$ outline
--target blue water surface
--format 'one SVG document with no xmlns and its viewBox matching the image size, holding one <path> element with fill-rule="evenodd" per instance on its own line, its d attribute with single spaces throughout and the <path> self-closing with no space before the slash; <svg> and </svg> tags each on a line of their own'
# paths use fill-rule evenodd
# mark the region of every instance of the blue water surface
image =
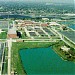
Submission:
<svg viewBox="0 0 75 75">
<path fill-rule="evenodd" d="M 69 27 L 75 30 L 75 25 L 70 25 Z"/>
</svg>

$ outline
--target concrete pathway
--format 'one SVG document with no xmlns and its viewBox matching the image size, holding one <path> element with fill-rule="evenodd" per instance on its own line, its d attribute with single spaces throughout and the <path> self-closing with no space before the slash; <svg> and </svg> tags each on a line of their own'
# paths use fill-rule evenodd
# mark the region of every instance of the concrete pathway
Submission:
<svg viewBox="0 0 75 75">
<path fill-rule="evenodd" d="M 12 43 L 12 39 L 8 39 L 7 41 L 8 45 L 8 75 L 11 75 L 11 51 Z"/>
</svg>

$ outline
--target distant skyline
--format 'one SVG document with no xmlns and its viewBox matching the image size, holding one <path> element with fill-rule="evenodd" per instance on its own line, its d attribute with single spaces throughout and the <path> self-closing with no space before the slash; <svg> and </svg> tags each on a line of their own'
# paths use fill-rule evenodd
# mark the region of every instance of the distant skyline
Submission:
<svg viewBox="0 0 75 75">
<path fill-rule="evenodd" d="M 20 1 L 33 2 L 47 2 L 60 3 L 75 3 L 75 0 L 0 0 L 1 1 Z"/>
</svg>

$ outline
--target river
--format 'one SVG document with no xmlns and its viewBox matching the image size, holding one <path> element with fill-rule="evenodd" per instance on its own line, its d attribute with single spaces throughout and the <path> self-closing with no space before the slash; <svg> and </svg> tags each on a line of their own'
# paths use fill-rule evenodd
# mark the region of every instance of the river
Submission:
<svg viewBox="0 0 75 75">
<path fill-rule="evenodd" d="M 54 18 L 58 19 L 62 16 L 53 16 L 55 15 L 49 16 L 36 16 L 24 15 L 15 14 L 12 14 L 8 15 L 0 15 L 0 18 L 5 19 L 6 18 L 10 18 L 19 19 L 32 18 L 37 18 L 35 19 L 42 18 L 47 18 L 51 19 Z"/>
</svg>

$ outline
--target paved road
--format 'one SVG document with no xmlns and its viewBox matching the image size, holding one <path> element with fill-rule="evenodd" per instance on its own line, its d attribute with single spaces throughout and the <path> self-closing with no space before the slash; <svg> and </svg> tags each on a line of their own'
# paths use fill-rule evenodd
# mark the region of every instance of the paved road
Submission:
<svg viewBox="0 0 75 75">
<path fill-rule="evenodd" d="M 75 49 L 75 46 L 69 42 L 70 41 L 65 40 L 61 33 L 57 32 L 59 31 L 54 30 L 59 36 L 61 39 L 63 41 L 68 45 L 73 48 Z M 68 39 L 67 36 L 66 38 Z"/>
<path fill-rule="evenodd" d="M 30 35 L 26 28 L 24 26 L 24 31 L 25 31 L 28 37 L 30 37 Z"/>
<path fill-rule="evenodd" d="M 11 51 L 12 43 L 12 39 L 8 39 L 7 41 L 8 43 L 8 75 L 11 75 Z"/>
<path fill-rule="evenodd" d="M 68 41 L 64 39 L 64 37 L 61 39 L 69 46 L 75 49 L 75 45 L 72 44 Z M 68 38 L 67 37 L 67 39 L 68 39 Z"/>
</svg>

